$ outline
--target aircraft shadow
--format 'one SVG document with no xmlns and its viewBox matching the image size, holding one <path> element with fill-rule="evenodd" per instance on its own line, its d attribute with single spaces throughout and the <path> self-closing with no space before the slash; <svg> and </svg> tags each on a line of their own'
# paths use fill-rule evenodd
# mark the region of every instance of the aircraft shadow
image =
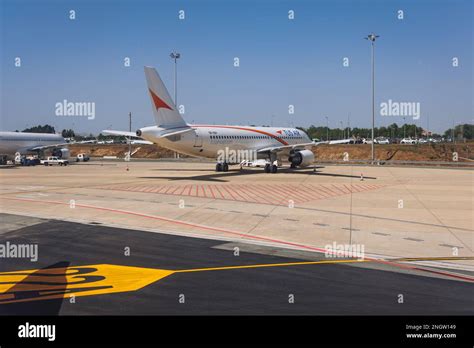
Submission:
<svg viewBox="0 0 474 348">
<path fill-rule="evenodd" d="M 139 179 L 162 179 L 174 181 L 190 180 L 216 182 L 227 182 L 229 181 L 224 179 L 232 176 L 253 175 L 261 175 L 266 174 L 261 167 L 254 169 L 232 169 L 227 172 L 217 172 L 210 174 L 183 177 L 171 176 L 157 176 L 139 177 Z M 314 172 L 313 169 L 320 169 L 326 167 L 313 167 L 309 168 L 298 168 L 294 169 L 290 168 L 279 168 L 278 173 L 287 173 L 307 175 L 312 175 L 336 177 L 340 177 L 360 179 L 360 176 L 356 175 L 350 175 L 327 173 L 323 173 L 318 171 Z M 204 171 L 208 172 L 211 170 L 202 170 L 204 169 L 194 170 L 189 169 L 183 170 L 180 169 L 179 172 L 184 171 Z M 173 169 L 154 169 L 157 171 L 178 171 Z M 363 177 L 370 180 L 376 179 L 376 177 Z"/>
<path fill-rule="evenodd" d="M 50 281 L 46 281 L 47 277 L 52 278 L 51 274 L 44 273 L 44 270 L 48 270 L 52 268 L 62 268 L 67 269 L 69 262 L 59 262 L 39 270 L 29 275 L 21 281 L 16 283 L 6 292 L 0 295 L 0 315 L 47 315 L 58 316 L 64 299 L 63 295 L 67 292 L 67 279 L 65 274 L 58 273 L 54 274 L 54 284 Z M 54 289 L 54 294 L 60 294 L 58 298 L 46 300 L 42 300 L 44 290 L 40 290 L 40 286 L 52 284 L 59 285 L 62 287 Z M 2 282 L 2 278 L 0 275 L 0 282 Z M 21 274 L 21 270 L 17 273 Z"/>
</svg>

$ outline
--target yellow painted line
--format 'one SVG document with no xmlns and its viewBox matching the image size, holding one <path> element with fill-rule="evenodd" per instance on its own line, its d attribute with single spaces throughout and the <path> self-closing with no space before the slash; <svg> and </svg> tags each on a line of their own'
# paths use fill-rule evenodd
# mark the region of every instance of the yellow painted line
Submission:
<svg viewBox="0 0 474 348">
<path fill-rule="evenodd" d="M 290 266 L 307 265 L 364 262 L 369 260 L 327 260 L 323 261 L 297 262 L 267 264 L 243 265 L 192 269 L 176 270 L 155 269 L 106 264 L 39 269 L 4 272 L 0 272 L 0 304 L 34 301 L 51 299 L 68 298 L 75 296 L 86 296 L 135 291 L 149 285 L 175 273 L 199 272 L 208 271 Z"/>
<path fill-rule="evenodd" d="M 175 273 L 184 273 L 229 270 L 266 268 L 273 267 L 282 267 L 325 264 L 343 264 L 369 262 L 375 261 L 370 259 L 358 259 L 340 260 L 327 260 L 295 262 L 264 264 L 241 265 L 175 270 L 157 269 L 105 264 L 40 269 L 0 272 L 0 304 L 64 298 L 69 298 L 73 296 L 86 296 L 135 291 L 147 286 Z M 474 260 L 470 257 L 445 258 L 439 257 L 437 258 L 411 258 L 392 260 L 399 262 L 441 260 Z"/>
<path fill-rule="evenodd" d="M 171 270 L 155 269 L 103 264 L 97 265 L 77 266 L 57 268 L 7 272 L 0 273 L 0 304 L 62 298 L 76 296 L 88 296 L 121 292 L 136 291 L 175 272 Z"/>
<path fill-rule="evenodd" d="M 297 262 L 287 263 L 265 264 L 248 265 L 230 266 L 218 267 L 202 268 L 194 269 L 176 270 L 175 273 L 199 272 L 206 271 L 215 271 L 222 270 L 241 269 L 258 268 L 271 267 L 280 267 L 293 266 L 304 265 L 325 264 L 348 263 L 370 262 L 370 260 L 364 260 L 329 260 L 319 261 Z"/>
</svg>

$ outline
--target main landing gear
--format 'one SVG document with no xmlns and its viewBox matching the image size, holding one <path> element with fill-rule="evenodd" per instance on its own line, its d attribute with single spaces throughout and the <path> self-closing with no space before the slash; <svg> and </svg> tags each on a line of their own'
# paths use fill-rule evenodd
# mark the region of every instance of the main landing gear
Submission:
<svg viewBox="0 0 474 348">
<path fill-rule="evenodd" d="M 267 162 L 269 163 L 266 163 L 264 169 L 265 173 L 277 173 L 278 168 L 277 161 L 272 162 L 274 163 Z"/>
<path fill-rule="evenodd" d="M 216 166 L 216 172 L 227 172 L 229 168 L 228 163 L 217 163 Z"/>
</svg>

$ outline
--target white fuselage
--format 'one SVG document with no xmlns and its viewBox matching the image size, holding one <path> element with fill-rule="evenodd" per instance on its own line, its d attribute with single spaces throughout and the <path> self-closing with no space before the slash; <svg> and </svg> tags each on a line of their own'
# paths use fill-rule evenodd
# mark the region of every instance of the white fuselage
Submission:
<svg viewBox="0 0 474 348">
<path fill-rule="evenodd" d="M 243 126 L 211 125 L 188 125 L 195 130 L 161 139 L 157 137 L 161 129 L 155 126 L 141 128 L 141 137 L 145 139 L 161 146 L 190 156 L 211 158 L 215 159 L 219 157 L 220 152 L 227 149 L 235 151 L 246 150 L 254 151 L 275 146 L 293 145 L 312 142 L 304 131 L 294 128 L 261 127 Z M 257 158 L 264 158 L 265 155 L 259 153 Z"/>
<path fill-rule="evenodd" d="M 19 132 L 0 132 L 0 155 L 6 155 L 10 157 L 16 153 L 25 154 L 29 152 L 28 149 L 29 149 L 41 146 L 45 146 L 63 143 L 65 142 L 64 138 L 58 134 L 31 133 Z"/>
</svg>

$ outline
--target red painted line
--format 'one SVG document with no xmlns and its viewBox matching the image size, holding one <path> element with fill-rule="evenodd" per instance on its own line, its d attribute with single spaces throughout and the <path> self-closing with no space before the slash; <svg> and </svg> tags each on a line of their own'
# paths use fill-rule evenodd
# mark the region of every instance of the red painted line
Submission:
<svg viewBox="0 0 474 348">
<path fill-rule="evenodd" d="M 326 253 L 328 250 L 321 248 L 314 247 L 297 243 L 289 242 L 270 238 L 251 235 L 226 229 L 196 224 L 188 222 L 176 220 L 159 216 L 145 214 L 129 211 L 102 207 L 76 203 L 76 207 L 106 211 L 142 217 L 191 227 L 212 231 L 216 231 L 239 236 L 239 237 L 270 242 L 312 250 Z M 401 264 L 396 262 L 371 258 L 364 258 L 367 260 L 384 264 L 386 264 L 401 268 L 421 271 L 439 274 L 454 278 L 466 280 L 470 282 L 474 282 L 474 278 L 462 276 L 455 274 L 429 270 L 416 266 L 412 266 Z M 44 204 L 47 203 L 51 204 L 69 206 L 69 202 L 64 202 L 41 200 L 37 200 L 25 198 L 9 197 L 4 197 L 2 199 Z"/>
<path fill-rule="evenodd" d="M 161 192 L 165 190 L 166 190 L 167 186 L 165 185 L 159 187 L 161 188 L 157 191 L 158 194 L 162 194 L 165 192 Z"/>
<path fill-rule="evenodd" d="M 216 185 L 215 187 L 218 192 L 222 198 L 223 199 L 225 199 L 224 195 L 222 193 L 219 188 L 219 185 Z"/>
<path fill-rule="evenodd" d="M 174 193 L 181 187 L 177 185 L 174 190 L 169 193 L 173 195 L 174 195 Z"/>
<path fill-rule="evenodd" d="M 205 188 L 204 189 L 203 185 L 201 185 L 201 189 L 203 192 L 205 198 L 209 198 L 208 197 L 206 193 Z"/>
<path fill-rule="evenodd" d="M 186 195 L 190 196 L 191 195 L 192 185 L 189 185 L 189 186 L 188 194 Z"/>
<path fill-rule="evenodd" d="M 327 195 L 329 194 L 325 191 L 321 190 L 321 186 L 315 189 L 312 184 L 308 186 L 306 185 L 302 185 L 302 187 L 307 188 L 309 191 L 318 196 L 319 197 L 314 197 L 313 200 L 327 198 L 332 196 L 331 194 Z"/>
<path fill-rule="evenodd" d="M 317 193 L 322 199 L 333 197 L 336 193 L 331 190 L 326 189 L 324 186 L 320 185 L 319 184 L 316 188 L 312 188 L 315 186 L 311 185 L 312 189 L 312 191 Z"/>
<path fill-rule="evenodd" d="M 240 184 L 234 184 L 235 189 L 234 193 L 236 191 L 244 198 L 246 202 L 253 203 L 264 204 L 268 204 L 267 202 L 261 201 L 261 199 L 257 194 L 247 187 L 252 185 Z"/>
<path fill-rule="evenodd" d="M 241 194 L 238 189 L 235 188 L 235 185 L 231 184 L 233 185 L 229 185 L 229 189 L 234 193 L 242 198 L 245 202 L 249 202 L 248 199 Z"/>
<path fill-rule="evenodd" d="M 449 272 L 444 272 L 427 269 L 419 268 L 415 267 L 416 270 L 418 270 L 440 275 L 452 277 L 459 279 L 467 280 L 472 282 L 473 280 L 473 278 L 463 276 Z"/>
<path fill-rule="evenodd" d="M 158 185 L 153 193 L 160 193 L 161 190 L 164 189 L 164 186 L 160 185 Z"/>
<path fill-rule="evenodd" d="M 197 184 L 193 186 L 197 189 L 196 190 L 195 196 L 198 197 L 199 195 L 199 185 L 198 186 Z"/>
<path fill-rule="evenodd" d="M 145 192 L 143 191 L 147 188 L 144 186 L 140 186 L 140 187 L 138 191 L 141 192 Z"/>
<path fill-rule="evenodd" d="M 231 196 L 233 200 L 237 200 L 227 188 L 225 184 L 221 186 L 223 187 L 222 188 Z"/>
<path fill-rule="evenodd" d="M 296 186 L 292 188 L 295 192 L 297 194 L 304 198 L 305 201 L 311 201 L 317 199 L 317 197 L 315 197 L 314 192 L 301 189 L 304 188 L 300 185 L 296 185 Z M 287 187 L 289 186 L 288 184 Z"/>
<path fill-rule="evenodd" d="M 180 191 L 179 195 L 183 195 L 184 190 L 186 189 L 186 185 L 183 185 L 182 188 L 181 193 Z"/>
<path fill-rule="evenodd" d="M 163 194 L 170 194 L 168 192 L 171 188 L 172 190 L 172 186 L 167 186 L 165 192 L 164 190 Z"/>
<path fill-rule="evenodd" d="M 282 184 L 283 185 L 278 185 L 284 190 L 286 189 L 289 193 L 297 197 L 301 197 L 300 198 L 305 201 L 312 200 L 315 198 L 311 194 L 300 191 L 297 186 L 293 186 Z"/>
<path fill-rule="evenodd" d="M 265 184 L 261 185 L 268 188 L 267 196 L 269 193 L 270 195 L 275 194 L 280 195 L 281 199 L 276 202 L 278 203 L 273 202 L 275 203 L 273 204 L 283 203 L 281 202 L 291 200 L 295 201 L 298 200 L 295 198 L 297 198 L 293 191 L 289 190 L 288 190 L 281 185 L 277 188 L 267 184 Z"/>
<path fill-rule="evenodd" d="M 357 191 L 356 192 L 356 187 L 352 185 L 343 184 L 344 187 L 348 190 L 349 190 L 349 193 L 356 193 Z"/>
<path fill-rule="evenodd" d="M 280 201 L 285 200 L 287 200 L 287 196 L 285 193 L 281 193 L 277 188 L 270 186 L 266 184 L 255 184 L 257 185 L 253 185 L 253 189 L 260 192 L 262 194 L 262 198 L 266 199 L 268 201 L 272 204 L 276 201 L 268 200 L 266 197 L 270 196 L 270 198 L 275 198 L 279 198 L 274 196 L 279 196 L 280 200 Z"/>
<path fill-rule="evenodd" d="M 283 202 L 287 200 L 287 196 L 283 193 L 279 192 L 278 190 L 273 187 L 268 187 L 268 185 L 264 184 L 260 184 L 256 185 L 253 185 L 252 189 L 257 191 L 259 192 L 261 196 L 260 197 L 269 203 L 264 203 L 262 204 L 279 205 L 283 205 Z"/>
<path fill-rule="evenodd" d="M 336 187 L 330 187 L 323 185 L 319 185 L 320 190 L 326 194 L 331 198 L 334 197 L 339 196 L 345 193 L 340 190 L 335 188 Z"/>
<path fill-rule="evenodd" d="M 347 190 L 344 190 L 340 187 L 333 184 L 331 184 L 331 186 L 340 191 L 343 195 L 348 194 L 351 192 L 345 188 L 345 186 L 342 187 Z"/>
<path fill-rule="evenodd" d="M 344 184 L 345 188 L 346 186 L 350 192 L 351 193 L 356 193 L 360 192 L 357 187 L 356 185 L 348 185 Z"/>
<path fill-rule="evenodd" d="M 263 195 L 260 196 L 256 193 L 253 191 L 257 190 L 256 185 L 252 185 L 251 188 L 246 186 L 247 185 L 242 185 L 241 184 L 240 189 L 244 192 L 256 203 L 264 203 L 262 204 L 272 203 L 272 201 L 268 199 Z"/>
<path fill-rule="evenodd" d="M 212 185 L 208 185 L 209 188 L 212 196 L 214 199 L 216 198 L 214 192 L 212 188 Z"/>
</svg>

